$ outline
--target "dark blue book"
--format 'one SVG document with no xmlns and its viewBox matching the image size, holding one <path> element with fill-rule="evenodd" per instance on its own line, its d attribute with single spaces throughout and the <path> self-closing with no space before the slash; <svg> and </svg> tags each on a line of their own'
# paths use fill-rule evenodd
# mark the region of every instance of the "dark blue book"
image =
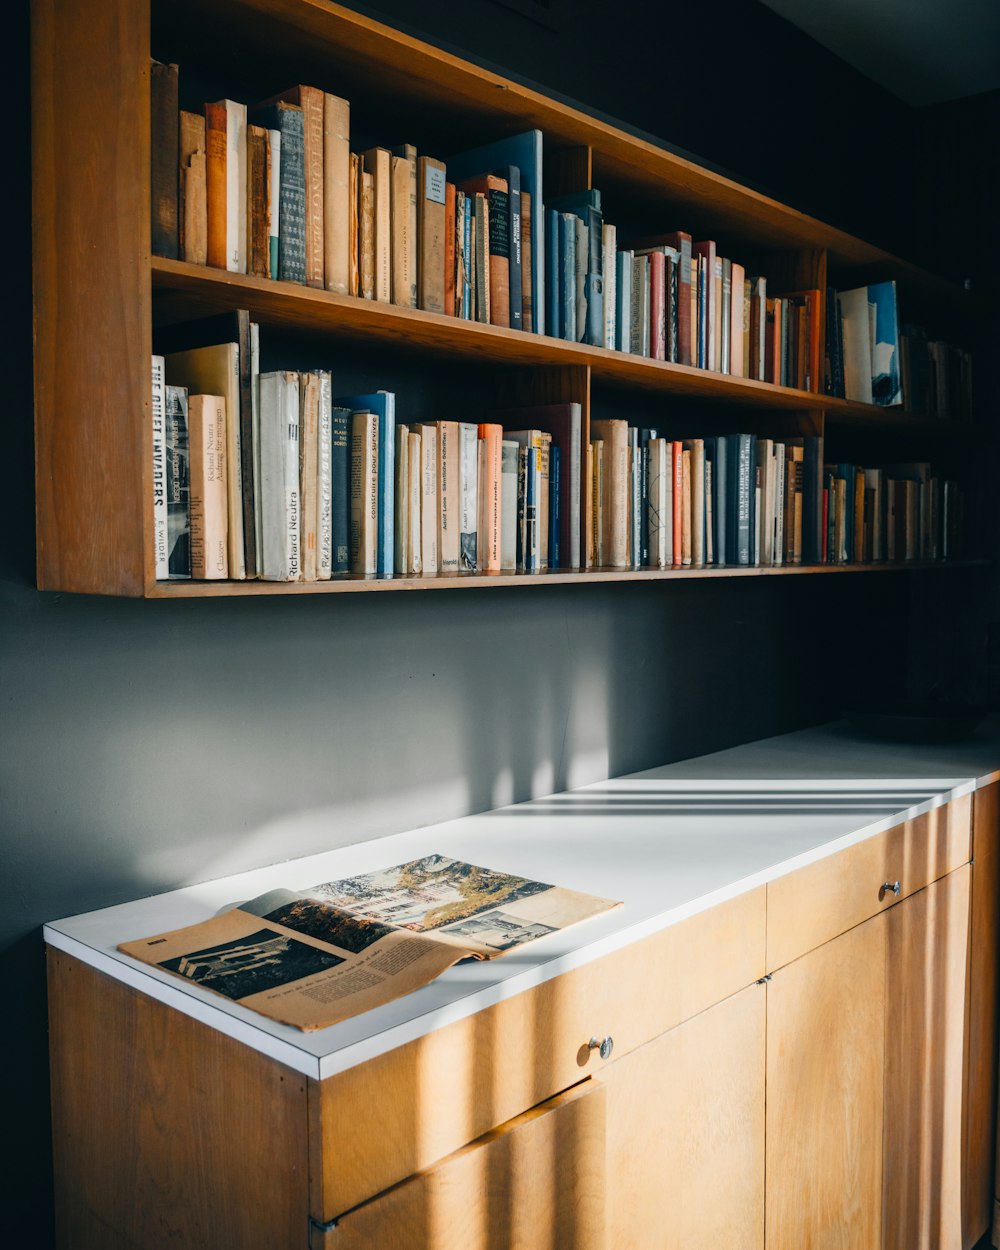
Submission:
<svg viewBox="0 0 1000 1250">
<path fill-rule="evenodd" d="M 462 153 L 450 156 L 447 160 L 448 179 L 458 183 L 491 171 L 514 165 L 519 172 L 520 189 L 531 195 L 531 270 L 534 317 L 533 331 L 540 334 L 552 333 L 551 328 L 547 330 L 546 277 L 546 222 L 542 210 L 545 200 L 543 189 L 543 138 L 540 130 L 535 129 L 492 142 Z"/>
<path fill-rule="evenodd" d="M 640 531 L 639 564 L 644 567 L 649 564 L 649 518 L 648 514 L 649 494 L 648 474 L 649 470 L 649 441 L 660 437 L 655 429 L 644 428 L 639 433 L 640 465 Z"/>
<path fill-rule="evenodd" d="M 546 319 L 547 333 L 554 338 L 562 338 L 560 281 L 561 265 L 560 242 L 560 215 L 554 210 L 546 207 L 545 212 L 546 264 Z M 539 307 L 537 294 L 535 300 L 535 307 Z"/>
<path fill-rule="evenodd" d="M 469 320 L 473 318 L 472 307 L 472 290 L 470 261 L 471 257 L 472 241 L 471 233 L 473 213 L 472 199 L 466 195 L 464 202 L 464 220 L 463 224 L 464 254 L 466 261 L 464 268 L 464 278 L 462 296 L 462 315 L 464 319 Z"/>
<path fill-rule="evenodd" d="M 523 329 L 522 264 L 522 244 L 521 181 L 519 168 L 514 165 L 507 165 L 497 170 L 498 174 L 508 181 L 509 247 L 509 308 L 510 328 L 519 330 Z"/>
<path fill-rule="evenodd" d="M 757 564 L 756 541 L 757 515 L 757 491 L 760 472 L 758 462 L 757 436 L 751 435 L 746 435 L 748 447 L 747 460 L 748 494 L 749 492 L 748 509 L 747 564 Z"/>
<path fill-rule="evenodd" d="M 712 439 L 713 449 L 713 476 L 712 495 L 713 517 L 713 551 L 715 563 L 719 565 L 726 565 L 729 551 L 728 544 L 728 441 L 726 437 L 721 436 Z M 706 439 L 706 446 L 710 440 Z"/>
<path fill-rule="evenodd" d="M 822 438 L 818 436 L 805 436 L 803 440 L 803 500 L 802 563 L 820 563 L 822 558 L 822 493 L 823 489 Z"/>
<path fill-rule="evenodd" d="M 601 194 L 600 189 L 593 188 L 556 196 L 547 201 L 548 206 L 561 213 L 568 212 L 581 216 L 586 209 L 593 208 L 600 212 L 602 211 Z"/>
<path fill-rule="evenodd" d="M 392 576 L 394 569 L 394 500 L 395 478 L 395 396 L 393 392 L 381 391 L 372 394 L 336 398 L 333 406 L 348 408 L 353 412 L 367 411 L 378 415 L 378 505 L 377 576 Z"/>
<path fill-rule="evenodd" d="M 727 480 L 729 487 L 726 510 L 728 522 L 727 553 L 730 564 L 749 565 L 751 561 L 751 528 L 753 483 L 755 478 L 755 467 L 752 463 L 754 438 L 747 434 L 727 435 Z"/>
<path fill-rule="evenodd" d="M 350 571 L 350 476 L 351 454 L 350 447 L 352 414 L 350 408 L 335 405 L 332 409 L 332 454 L 331 458 L 332 498 L 332 531 L 333 573 L 346 573 Z"/>
<path fill-rule="evenodd" d="M 577 340 L 576 242 L 576 216 L 569 213 L 560 214 L 560 319 L 561 337 L 573 343 Z"/>
<path fill-rule="evenodd" d="M 252 111 L 251 120 L 256 124 L 279 131 L 281 138 L 281 154 L 279 176 L 278 267 L 277 275 L 280 280 L 306 283 L 306 210 L 304 132 L 304 115 L 301 107 L 281 102 Z"/>
<path fill-rule="evenodd" d="M 616 258 L 616 349 L 625 352 L 632 352 L 631 331 L 631 321 L 633 254 L 629 251 L 619 251 Z"/>
<path fill-rule="evenodd" d="M 561 565 L 560 539 L 561 531 L 561 449 L 553 442 L 549 452 L 549 526 L 548 549 L 550 569 L 559 569 Z"/>
</svg>

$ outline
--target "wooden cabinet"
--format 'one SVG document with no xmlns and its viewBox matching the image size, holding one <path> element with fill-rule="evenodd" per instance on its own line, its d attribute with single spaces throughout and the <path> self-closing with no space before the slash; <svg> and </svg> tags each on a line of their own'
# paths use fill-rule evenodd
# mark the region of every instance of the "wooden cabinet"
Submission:
<svg viewBox="0 0 1000 1250">
<path fill-rule="evenodd" d="M 907 459 L 916 440 L 920 459 L 938 457 L 946 436 L 951 458 L 976 431 L 821 394 L 150 255 L 150 55 L 181 64 L 182 97 L 190 108 L 216 95 L 253 102 L 294 82 L 311 82 L 350 98 L 358 133 L 398 141 L 399 118 L 419 150 L 442 155 L 536 126 L 546 143 L 545 191 L 549 196 L 593 187 L 606 191 L 621 239 L 652 225 L 725 241 L 730 254 L 769 278 L 768 294 L 891 277 L 941 323 L 965 337 L 975 308 L 967 291 L 666 149 L 333 3 L 312 0 L 32 0 L 33 269 L 34 277 L 37 576 L 40 589 L 155 597 L 312 593 L 423 587 L 815 572 L 806 565 L 377 579 L 340 575 L 327 583 L 156 581 L 152 522 L 151 354 L 154 326 L 201 314 L 246 309 L 266 334 L 282 329 L 309 335 L 309 345 L 336 367 L 360 346 L 414 362 L 425 410 L 441 405 L 434 390 L 442 361 L 468 369 L 470 388 L 492 403 L 580 402 L 585 436 L 592 410 L 616 413 L 677 397 L 690 408 L 695 429 L 748 429 L 775 437 L 836 434 L 855 446 L 873 434 L 884 440 L 878 458 L 902 458 L 888 449 L 898 435 L 905 434 Z M 195 95 L 184 96 L 185 82 L 196 83 Z"/>
<path fill-rule="evenodd" d="M 993 1123 L 981 1100 L 996 1087 L 987 1059 L 996 1053 L 995 964 L 978 961 L 976 947 L 996 944 L 996 790 L 989 790 L 973 809 L 976 858 L 934 876 L 968 840 L 970 805 L 962 799 L 927 823 L 911 822 L 814 864 L 808 874 L 782 877 L 323 1080 L 309 1078 L 54 948 L 49 951 L 54 1144 L 59 1242 L 63 1250 L 161 1250 L 181 1243 L 190 1247 L 439 1250 L 715 1250 L 967 1250 L 987 1229 Z M 827 917 L 850 865 L 883 864 L 884 845 L 907 846 L 908 896 L 856 923 L 851 906 L 840 909 L 842 931 L 765 974 L 765 938 L 788 914 L 766 904 L 796 880 L 813 882 Z M 605 1055 L 590 1044 L 608 1038 Z"/>
</svg>

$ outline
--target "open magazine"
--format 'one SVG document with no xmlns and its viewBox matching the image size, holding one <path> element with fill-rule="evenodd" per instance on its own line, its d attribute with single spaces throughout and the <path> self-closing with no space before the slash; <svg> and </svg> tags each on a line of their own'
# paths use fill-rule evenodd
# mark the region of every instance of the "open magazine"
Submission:
<svg viewBox="0 0 1000 1250">
<path fill-rule="evenodd" d="M 393 1000 L 425 984 L 463 958 L 492 959 L 510 949 L 617 907 L 620 903 L 473 865 L 435 853 L 391 868 L 314 886 L 304 891 L 273 890 L 195 925 L 118 946 L 123 952 L 211 990 L 275 1020 L 305 1030 L 323 1028 Z"/>
</svg>

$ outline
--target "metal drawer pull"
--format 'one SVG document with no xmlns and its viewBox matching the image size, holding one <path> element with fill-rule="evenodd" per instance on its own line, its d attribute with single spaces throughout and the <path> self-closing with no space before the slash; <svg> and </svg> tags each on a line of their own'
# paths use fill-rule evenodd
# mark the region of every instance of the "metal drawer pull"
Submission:
<svg viewBox="0 0 1000 1250">
<path fill-rule="evenodd" d="M 601 1058 L 605 1060 L 609 1059 L 612 1055 L 614 1043 L 613 1039 L 610 1035 L 600 1040 L 596 1037 L 592 1037 L 587 1045 L 590 1050 L 598 1049 Z"/>
<path fill-rule="evenodd" d="M 891 893 L 898 898 L 901 892 L 901 884 L 898 879 L 894 882 L 885 882 L 881 887 L 879 893 L 880 899 L 883 899 L 887 894 Z"/>
</svg>

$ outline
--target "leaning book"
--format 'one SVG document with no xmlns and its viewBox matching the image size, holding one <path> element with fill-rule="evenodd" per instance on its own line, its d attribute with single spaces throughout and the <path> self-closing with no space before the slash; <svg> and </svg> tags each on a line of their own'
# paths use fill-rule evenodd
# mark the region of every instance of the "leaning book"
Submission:
<svg viewBox="0 0 1000 1250">
<path fill-rule="evenodd" d="M 274 1020 L 308 1031 L 324 1028 L 400 997 L 426 984 L 461 959 L 494 959 L 508 950 L 621 906 L 617 902 L 459 861 L 436 853 L 403 864 L 299 891 L 277 889 L 225 911 L 202 923 L 118 946 L 124 953 L 221 995 Z"/>
</svg>

